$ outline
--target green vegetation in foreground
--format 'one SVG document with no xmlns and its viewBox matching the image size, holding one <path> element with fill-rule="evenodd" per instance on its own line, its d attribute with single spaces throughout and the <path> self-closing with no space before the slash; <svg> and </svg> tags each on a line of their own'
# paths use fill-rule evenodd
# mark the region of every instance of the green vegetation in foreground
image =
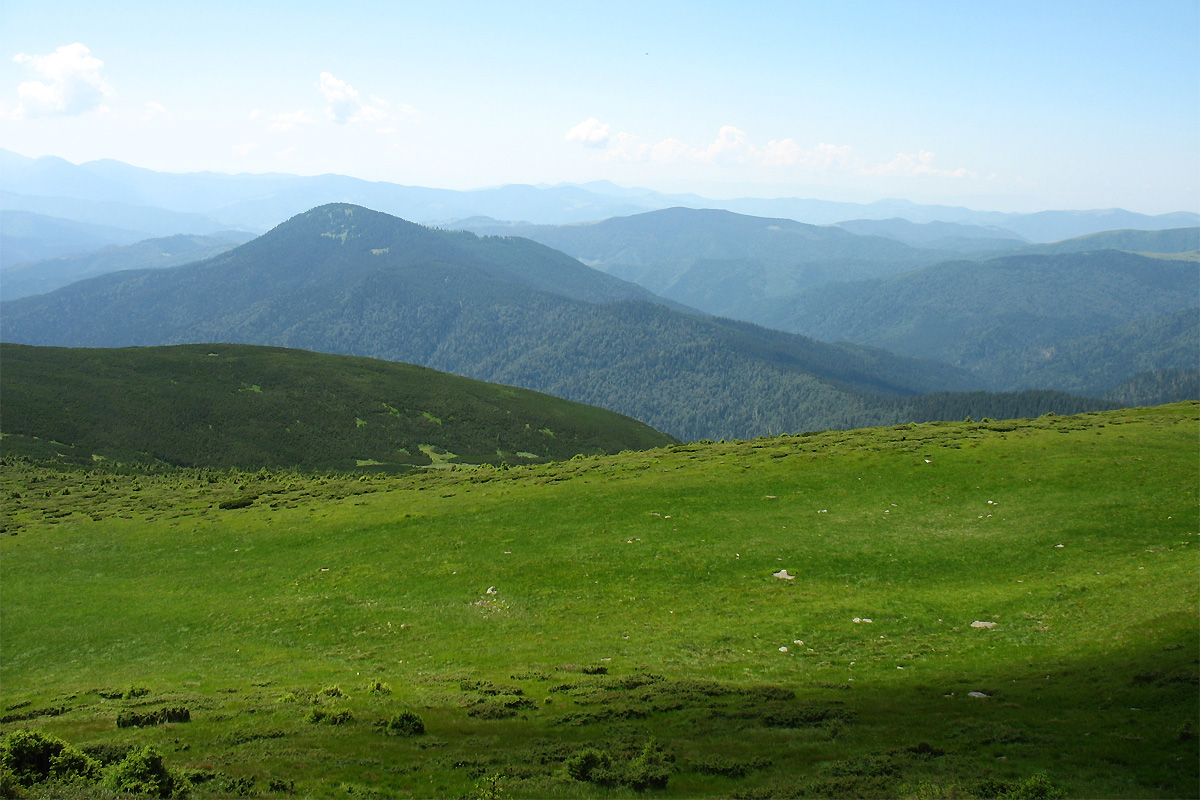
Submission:
<svg viewBox="0 0 1200 800">
<path fill-rule="evenodd" d="M 635 420 L 616 413 L 527 390 L 466 379 L 419 366 L 277 348 L 227 344 L 111 349 L 73 349 L 4 344 L 1 348 L 4 378 L 0 386 L 5 454 L 56 459 L 81 464 L 106 461 L 197 467 L 256 469 L 261 467 L 374 471 L 400 471 L 416 466 L 491 463 L 535 463 L 593 454 L 659 446 L 676 441 Z"/>
<path fill-rule="evenodd" d="M 27 795 L 105 797 L 132 787 L 193 796 L 474 797 L 988 797 L 1186 798 L 1200 795 L 1196 537 L 1200 403 L 1001 422 L 924 424 L 660 449 L 537 466 L 337 477 L 180 471 L 146 474 L 42 465 L 10 457 L 4 465 L 3 603 L 0 728 L 9 753 L 54 736 L 59 771 L 100 785 L 73 790 L 28 778 Z"/>
</svg>

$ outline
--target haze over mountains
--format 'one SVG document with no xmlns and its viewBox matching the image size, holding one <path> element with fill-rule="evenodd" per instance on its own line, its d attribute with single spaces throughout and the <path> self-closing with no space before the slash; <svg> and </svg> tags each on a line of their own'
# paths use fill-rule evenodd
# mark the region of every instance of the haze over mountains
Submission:
<svg viewBox="0 0 1200 800">
<path fill-rule="evenodd" d="M 795 200 L 727 202 L 726 206 L 785 209 L 838 225 L 688 206 L 715 202 L 600 184 L 452 192 L 330 176 L 162 174 L 111 161 L 75 165 L 56 158 L 28 159 L 0 150 L 5 172 L 0 263 L 3 339 L 27 344 L 104 347 L 222 341 L 264 344 L 412 362 L 467 376 L 531 388 L 628 414 L 680 438 L 723 438 L 944 417 L 959 400 L 916 398 L 938 392 L 1054 390 L 1156 403 L 1195 394 L 1200 227 L 1198 214 L 1141 215 L 1112 211 L 1001 215 L 889 201 L 868 206 Z M 254 240 L 252 231 L 293 206 L 332 196 L 364 198 L 373 209 L 339 202 L 305 210 Z M 1027 396 L 1002 402 L 1009 416 L 1057 408 Z M 416 220 L 464 218 L 433 230 L 379 210 L 406 208 Z M 971 414 L 997 416 L 997 399 L 978 394 Z M 143 237 L 188 225 L 208 236 Z M 12 257 L 55 252 L 56 258 L 13 266 Z M 1062 230 L 1086 234 L 1050 243 L 1038 238 Z M 571 224 L 534 224 L 513 219 L 573 220 Z M 1085 233 L 1111 224 L 1146 228 Z M 1079 409 L 1060 396 L 1062 411 Z"/>
<path fill-rule="evenodd" d="M 338 175 L 302 176 L 278 174 L 159 173 L 108 159 L 75 165 L 58 157 L 29 158 L 0 149 L 0 170 L 4 175 L 4 194 L 0 196 L 0 208 L 27 211 L 143 231 L 151 214 L 159 223 L 173 215 L 186 215 L 175 230 L 157 227 L 145 237 L 181 233 L 207 233 L 233 228 L 262 233 L 296 214 L 332 201 L 357 204 L 420 223 L 450 224 L 457 220 L 480 216 L 541 225 L 591 221 L 674 207 L 719 208 L 755 216 L 790 219 L 811 224 L 830 224 L 848 220 L 885 220 L 901 217 L 917 224 L 936 221 L 1002 228 L 1031 242 L 1053 241 L 1096 232 L 1125 228 L 1158 229 L 1200 225 L 1200 215 L 1185 212 L 1152 216 L 1116 209 L 1085 211 L 1048 211 L 1031 214 L 991 212 L 944 206 L 920 205 L 901 200 L 882 200 L 868 205 L 793 198 L 722 200 L 691 195 L 669 195 L 645 189 L 619 187 L 608 182 L 547 186 L 510 185 L 467 192 L 367 181 Z"/>
</svg>

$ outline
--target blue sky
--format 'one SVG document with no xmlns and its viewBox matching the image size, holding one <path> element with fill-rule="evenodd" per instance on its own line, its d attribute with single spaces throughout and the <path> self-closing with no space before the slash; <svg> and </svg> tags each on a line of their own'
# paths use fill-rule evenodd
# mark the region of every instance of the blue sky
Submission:
<svg viewBox="0 0 1200 800">
<path fill-rule="evenodd" d="M 28 156 L 57 155 L 78 162 L 107 157 L 162 171 L 337 173 L 408 184 L 464 189 L 510 183 L 611 182 L 718 196 L 790 196 L 867 202 L 888 196 L 998 210 L 1122 207 L 1149 213 L 1200 209 L 1200 2 L 1155 0 L 1136 2 L 751 2 L 741 5 L 694 2 L 501 3 L 119 2 L 113 3 L 0 0 L 0 146 Z"/>
</svg>

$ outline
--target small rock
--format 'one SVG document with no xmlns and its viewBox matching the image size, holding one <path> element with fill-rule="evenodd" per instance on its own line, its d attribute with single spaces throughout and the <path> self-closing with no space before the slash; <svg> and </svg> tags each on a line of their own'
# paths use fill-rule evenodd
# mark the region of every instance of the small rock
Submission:
<svg viewBox="0 0 1200 800">
<path fill-rule="evenodd" d="M 782 646 L 778 648 L 779 652 L 786 653 L 788 652 L 788 648 L 786 646 Z"/>
<path fill-rule="evenodd" d="M 975 621 L 971 623 L 971 628 L 992 628 L 996 627 L 997 623 L 989 621 Z"/>
<path fill-rule="evenodd" d="M 492 586 L 487 589 L 486 594 L 489 595 L 495 595 L 498 593 L 496 587 Z"/>
<path fill-rule="evenodd" d="M 984 693 L 977 691 L 968 692 L 968 696 L 975 698 L 988 698 L 991 696 Z"/>
<path fill-rule="evenodd" d="M 771 574 L 775 577 L 780 579 L 789 580 L 794 580 L 796 576 L 789 575 L 786 569 L 782 569 L 779 571 Z"/>
</svg>

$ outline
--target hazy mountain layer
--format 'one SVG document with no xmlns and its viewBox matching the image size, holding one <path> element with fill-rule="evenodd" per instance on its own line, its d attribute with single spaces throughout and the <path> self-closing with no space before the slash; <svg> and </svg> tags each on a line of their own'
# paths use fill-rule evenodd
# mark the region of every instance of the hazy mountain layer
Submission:
<svg viewBox="0 0 1200 800">
<path fill-rule="evenodd" d="M 130 244 L 144 237 L 137 232 L 23 211 L 0 210 L 0 270 L 25 262 L 47 259 L 69 254 L 88 252 L 112 244 Z"/>
<path fill-rule="evenodd" d="M 171 267 L 202 260 L 227 251 L 250 240 L 252 235 L 239 232 L 225 232 L 206 236 L 176 234 L 169 237 L 147 240 L 130 245 L 111 245 L 88 253 L 20 264 L 0 272 L 0 297 L 7 300 L 48 292 L 82 279 L 121 270 Z"/>
<path fill-rule="evenodd" d="M 821 227 L 783 219 L 766 219 L 710 209 L 675 208 L 581 225 L 541 226 L 499 225 L 465 220 L 462 226 L 477 232 L 528 237 L 573 256 L 594 267 L 643 286 L 660 295 L 707 312 L 761 323 L 762 303 L 822 283 L 883 276 L 948 259 L 952 253 L 916 249 L 887 238 L 857 235 L 834 227 Z"/>
<path fill-rule="evenodd" d="M 811 288 L 769 310 L 779 326 L 823 339 L 855 341 L 918 357 L 933 358 L 970 369 L 994 388 L 1042 387 L 1092 392 L 1109 387 L 1141 371 L 1182 366 L 1178 361 L 1196 335 L 1195 315 L 1183 314 L 1161 324 L 1145 322 L 1125 333 L 1106 333 L 1121 325 L 1196 308 L 1198 284 L 1195 264 L 1110 250 L 1049 256 L 1009 256 L 981 262 L 949 262 L 887 278 Z"/>
<path fill-rule="evenodd" d="M 889 420 L 876 396 L 979 388 L 959 370 L 859 348 L 830 345 L 748 324 L 687 315 L 654 303 L 645 290 L 588 268 L 562 254 L 529 241 L 432 230 L 362 208 L 334 204 L 303 214 L 256 240 L 206 262 L 171 269 L 108 274 L 43 295 L 4 303 L 2 318 L 5 341 L 73 346 L 116 346 L 221 341 L 267 344 L 417 363 L 476 378 L 531 388 L 625 413 L 682 438 L 716 438 L 853 425 Z"/>
<path fill-rule="evenodd" d="M 369 181 L 338 175 L 304 177 L 282 174 L 159 173 L 108 159 L 76 165 L 56 157 L 33 159 L 0 150 L 0 162 L 6 190 L 30 196 L 56 197 L 144 206 L 206 216 L 223 226 L 263 231 L 307 209 L 330 202 L 352 202 L 428 224 L 483 215 L 502 220 L 524 220 L 540 224 L 558 224 L 602 219 L 673 207 L 720 208 L 744 214 L 824 225 L 845 220 L 902 218 L 919 223 L 940 221 L 1005 228 L 1031 241 L 1052 241 L 1117 228 L 1162 229 L 1200 224 L 1200 215 L 1188 212 L 1152 216 L 1120 210 L 1050 211 L 1028 214 L 980 211 L 959 207 L 924 205 L 892 199 L 863 204 L 793 198 L 720 200 L 691 195 L 669 195 L 645 189 L 619 187 L 604 182 L 576 185 L 537 186 L 513 185 L 470 191 L 456 191 Z M 199 233 L 207 232 L 191 226 L 168 232 Z"/>
</svg>

